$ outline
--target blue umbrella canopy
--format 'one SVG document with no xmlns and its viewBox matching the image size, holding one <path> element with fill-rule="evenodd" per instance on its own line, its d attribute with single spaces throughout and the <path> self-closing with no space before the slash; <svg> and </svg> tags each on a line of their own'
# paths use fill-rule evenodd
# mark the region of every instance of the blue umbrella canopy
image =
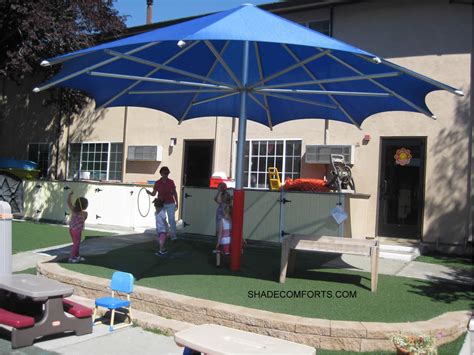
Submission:
<svg viewBox="0 0 474 355">
<path fill-rule="evenodd" d="M 97 108 L 124 106 L 146 107 L 167 112 L 180 121 L 203 116 L 241 116 L 243 108 L 246 118 L 270 127 L 289 120 L 307 118 L 321 118 L 347 122 L 359 127 L 366 118 L 377 112 L 395 110 L 419 112 L 433 117 L 425 102 L 425 97 L 431 91 L 443 89 L 459 94 L 463 94 L 453 88 L 396 65 L 367 52 L 250 5 L 245 5 L 237 8 L 107 43 L 47 60 L 44 65 L 63 63 L 63 68 L 54 78 L 34 91 L 40 91 L 55 85 L 82 90 L 94 98 Z M 245 107 L 241 108 L 241 97 L 244 93 L 247 98 Z"/>
<path fill-rule="evenodd" d="M 239 270 L 243 219 L 244 195 L 242 188 L 243 161 L 247 119 L 272 127 L 280 123 L 296 119 L 317 118 L 336 120 L 360 126 L 365 119 L 375 113 L 394 110 L 418 112 L 434 117 L 424 102 L 426 95 L 435 90 L 446 90 L 462 96 L 461 91 L 389 62 L 372 54 L 262 10 L 251 5 L 244 6 L 57 57 L 44 61 L 44 65 L 63 63 L 63 69 L 48 82 L 33 90 L 37 92 L 56 85 L 81 90 L 89 94 L 96 101 L 96 109 L 119 106 L 134 106 L 155 109 L 169 113 L 181 122 L 195 117 L 218 116 L 239 117 L 239 133 L 238 138 L 231 255 L 231 269 Z"/>
</svg>

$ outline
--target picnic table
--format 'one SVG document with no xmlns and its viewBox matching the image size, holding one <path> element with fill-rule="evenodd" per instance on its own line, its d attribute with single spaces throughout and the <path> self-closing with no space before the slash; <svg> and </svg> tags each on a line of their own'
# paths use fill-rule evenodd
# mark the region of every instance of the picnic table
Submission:
<svg viewBox="0 0 474 355">
<path fill-rule="evenodd" d="M 180 346 L 209 355 L 254 354 L 281 354 L 304 355 L 315 355 L 316 351 L 313 347 L 263 335 L 248 332 L 214 324 L 204 324 L 177 332 L 174 337 L 176 343 Z"/>
<path fill-rule="evenodd" d="M 16 275 L 0 276 L 0 290 L 11 292 L 23 298 L 29 298 L 34 302 L 42 305 L 43 312 L 38 319 L 22 314 L 18 314 L 8 309 L 0 308 L 0 323 L 12 326 L 12 337 L 11 335 L 12 348 L 27 346 L 32 345 L 35 338 L 48 335 L 60 333 L 68 331 L 74 331 L 76 335 L 80 335 L 87 334 L 92 332 L 92 321 L 86 317 L 91 317 L 91 312 L 84 313 L 83 309 L 79 309 L 79 313 L 75 312 L 82 306 L 78 305 L 68 305 L 67 312 L 72 314 L 76 313 L 79 317 L 75 316 L 70 317 L 65 314 L 65 302 L 64 298 L 72 295 L 74 290 L 72 286 L 68 285 L 43 277 L 27 274 L 14 274 Z"/>
<path fill-rule="evenodd" d="M 296 251 L 300 250 L 312 252 L 321 252 L 343 254 L 362 255 L 371 257 L 371 292 L 377 292 L 378 274 L 379 244 L 378 240 L 373 240 L 346 238 L 341 237 L 291 234 L 284 237 L 282 241 L 281 263 L 280 274 L 280 283 L 285 283 L 286 275 L 293 273 L 296 259 Z"/>
</svg>

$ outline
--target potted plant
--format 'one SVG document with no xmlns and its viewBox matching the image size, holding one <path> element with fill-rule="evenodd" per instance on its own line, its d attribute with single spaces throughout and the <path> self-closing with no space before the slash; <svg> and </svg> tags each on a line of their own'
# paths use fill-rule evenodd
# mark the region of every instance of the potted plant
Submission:
<svg viewBox="0 0 474 355">
<path fill-rule="evenodd" d="M 437 350 L 435 338 L 431 336 L 421 335 L 416 336 L 408 335 L 396 334 L 391 337 L 397 351 L 397 355 L 437 355 Z"/>
</svg>

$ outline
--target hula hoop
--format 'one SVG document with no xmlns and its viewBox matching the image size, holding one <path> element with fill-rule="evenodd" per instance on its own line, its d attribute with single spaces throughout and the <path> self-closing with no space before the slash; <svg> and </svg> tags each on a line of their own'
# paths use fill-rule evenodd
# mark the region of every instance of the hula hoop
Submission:
<svg viewBox="0 0 474 355">
<path fill-rule="evenodd" d="M 140 196 L 143 190 L 147 191 L 146 190 L 144 187 L 142 187 L 139 192 L 137 198 L 137 206 L 139 214 L 143 217 L 147 217 L 150 211 L 151 207 L 151 204 L 150 197 L 147 193 L 148 199 L 148 209 L 146 213 L 147 214 L 143 214 L 140 207 Z"/>
</svg>

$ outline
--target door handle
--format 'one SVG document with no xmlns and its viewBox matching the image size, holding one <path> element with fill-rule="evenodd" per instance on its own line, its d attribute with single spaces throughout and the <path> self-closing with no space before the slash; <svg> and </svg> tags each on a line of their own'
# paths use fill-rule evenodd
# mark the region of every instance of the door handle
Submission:
<svg viewBox="0 0 474 355">
<path fill-rule="evenodd" d="M 382 191 L 385 195 L 387 193 L 388 189 L 388 184 L 387 180 L 384 180 L 382 186 Z"/>
</svg>

